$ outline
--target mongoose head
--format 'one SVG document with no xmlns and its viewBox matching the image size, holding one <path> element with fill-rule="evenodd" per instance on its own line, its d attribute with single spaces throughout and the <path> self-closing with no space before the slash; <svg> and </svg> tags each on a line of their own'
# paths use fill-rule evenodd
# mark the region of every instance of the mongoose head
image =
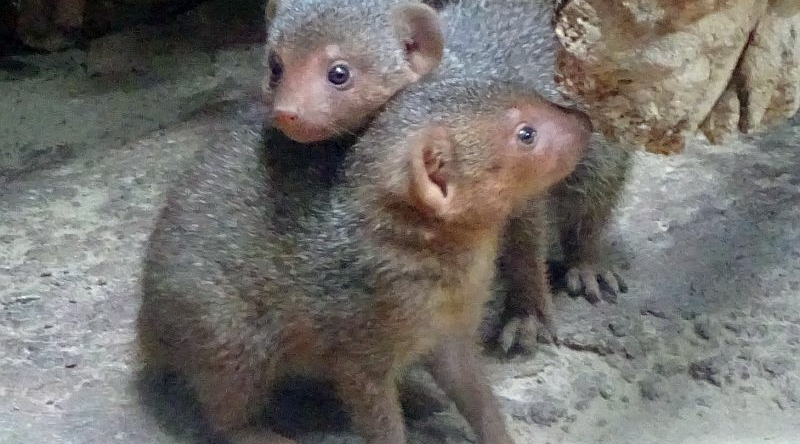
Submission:
<svg viewBox="0 0 800 444">
<path fill-rule="evenodd" d="M 396 92 L 419 79 L 438 66 L 443 54 L 443 39 L 436 11 L 416 0 L 370 0 L 355 2 L 351 0 L 271 0 L 267 7 L 267 19 L 269 23 L 267 46 L 267 72 L 263 82 L 264 99 L 271 108 L 274 126 L 296 141 L 306 143 L 324 140 L 360 130 Z"/>
<path fill-rule="evenodd" d="M 592 126 L 586 114 L 550 103 L 535 92 L 515 84 L 455 80 L 430 82 L 418 85 L 405 92 L 374 123 L 361 142 L 377 146 L 393 147 L 394 153 L 383 153 L 382 158 L 395 160 L 373 160 L 370 167 L 383 169 L 381 176 L 392 178 L 388 183 L 370 191 L 387 207 L 410 206 L 429 219 L 459 228 L 488 228 L 504 223 L 512 209 L 563 179 L 574 170 L 589 143 Z"/>
</svg>

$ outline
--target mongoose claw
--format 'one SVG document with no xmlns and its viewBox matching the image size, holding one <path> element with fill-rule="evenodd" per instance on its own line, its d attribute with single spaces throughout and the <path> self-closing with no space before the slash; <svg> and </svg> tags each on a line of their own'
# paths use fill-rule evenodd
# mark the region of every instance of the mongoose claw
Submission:
<svg viewBox="0 0 800 444">
<path fill-rule="evenodd" d="M 575 296 L 582 296 L 593 304 L 599 303 L 601 299 L 611 303 L 615 303 L 619 293 L 624 293 L 628 291 L 628 287 L 624 280 L 619 273 L 613 270 L 599 270 L 599 272 L 597 267 L 584 265 L 575 267 L 569 269 L 566 275 L 567 290 L 570 295 Z"/>
<path fill-rule="evenodd" d="M 542 343 L 547 344 L 558 344 L 558 338 L 554 328 L 551 322 L 543 322 L 534 316 L 523 316 L 521 317 L 515 317 L 509 320 L 502 329 L 498 338 L 498 343 L 503 352 L 508 355 L 518 351 L 522 354 L 530 354 L 536 349 L 538 344 Z"/>
</svg>

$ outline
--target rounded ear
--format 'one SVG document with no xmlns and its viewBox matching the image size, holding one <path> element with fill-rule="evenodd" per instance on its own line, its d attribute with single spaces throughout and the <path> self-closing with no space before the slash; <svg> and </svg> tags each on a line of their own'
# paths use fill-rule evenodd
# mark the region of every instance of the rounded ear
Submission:
<svg viewBox="0 0 800 444">
<path fill-rule="evenodd" d="M 279 6 L 280 0 L 268 0 L 265 9 L 265 18 L 267 26 L 268 26 L 277 14 L 277 10 Z"/>
<path fill-rule="evenodd" d="M 393 27 L 404 50 L 412 71 L 419 77 L 424 76 L 438 66 L 442 59 L 444 48 L 444 38 L 437 13 L 432 7 L 419 3 L 407 3 L 393 7 L 390 13 L 390 22 Z"/>
<path fill-rule="evenodd" d="M 415 206 L 423 212 L 437 216 L 441 216 L 449 212 L 452 205 L 454 190 L 451 180 L 452 176 L 453 144 L 449 130 L 440 126 L 432 126 L 424 129 L 411 139 L 408 153 L 410 157 L 409 172 L 409 193 Z"/>
</svg>

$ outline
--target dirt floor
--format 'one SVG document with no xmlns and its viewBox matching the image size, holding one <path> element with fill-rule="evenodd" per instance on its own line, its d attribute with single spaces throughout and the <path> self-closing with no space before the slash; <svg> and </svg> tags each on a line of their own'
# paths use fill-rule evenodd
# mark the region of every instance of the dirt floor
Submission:
<svg viewBox="0 0 800 444">
<path fill-rule="evenodd" d="M 202 443 L 202 424 L 191 405 L 139 382 L 133 347 L 133 321 L 138 305 L 140 257 L 167 183 L 210 134 L 245 125 L 242 115 L 226 112 L 220 102 L 257 98 L 263 49 L 256 43 L 199 44 L 168 29 L 145 27 L 94 42 L 90 51 L 70 50 L 56 54 L 15 56 L 0 60 L 0 400 L 0 443 Z M 725 146 L 709 147 L 698 139 L 684 155 L 669 158 L 641 154 L 627 194 L 609 236 L 612 259 L 621 264 L 631 290 L 615 303 L 594 305 L 559 293 L 557 303 L 562 346 L 542 345 L 534 356 L 503 361 L 487 356 L 485 363 L 517 443 L 800 443 L 800 116 L 791 122 L 766 134 L 729 141 Z M 462 443 L 474 440 L 452 408 L 443 413 L 421 414 L 409 419 L 413 443 Z M 283 413 L 300 423 L 318 423 L 300 404 Z M 325 443 L 356 442 L 340 427 L 325 435 Z M 319 417 L 329 402 L 311 397 Z M 320 442 L 319 434 L 305 434 L 304 442 Z M 342 423 L 340 415 L 331 417 L 325 427 Z"/>
</svg>

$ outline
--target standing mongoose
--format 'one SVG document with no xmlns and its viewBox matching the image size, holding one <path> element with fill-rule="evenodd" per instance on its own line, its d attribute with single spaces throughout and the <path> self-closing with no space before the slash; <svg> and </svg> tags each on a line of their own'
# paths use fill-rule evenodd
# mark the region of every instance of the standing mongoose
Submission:
<svg viewBox="0 0 800 444">
<path fill-rule="evenodd" d="M 344 150 L 334 142 L 299 147 L 276 131 L 269 131 L 263 145 L 255 131 L 237 134 L 234 146 L 209 146 L 171 191 L 147 247 L 143 278 L 143 300 L 137 322 L 142 353 L 151 367 L 175 370 L 186 377 L 213 427 L 236 443 L 289 443 L 273 432 L 256 431 L 252 423 L 277 381 L 292 374 L 331 382 L 351 415 L 354 428 L 371 444 L 402 444 L 406 442 L 395 379 L 408 364 L 421 359 L 473 428 L 482 444 L 512 444 L 499 409 L 477 361 L 473 342 L 493 277 L 501 233 L 513 208 L 567 175 L 573 169 L 590 137 L 591 127 L 585 115 L 560 108 L 516 84 L 453 79 L 416 85 L 394 99 L 354 146 Z"/>
<path fill-rule="evenodd" d="M 503 323 L 512 331 L 503 331 L 505 347 L 515 342 L 527 347 L 538 328 L 531 323 L 536 319 L 551 328 L 549 281 L 535 264 L 539 264 L 538 256 L 550 256 L 547 221 L 557 235 L 567 269 L 567 287 L 572 294 L 582 294 L 593 303 L 605 295 L 612 297 L 626 289 L 624 282 L 614 271 L 607 270 L 597 252 L 599 239 L 621 194 L 631 163 L 629 150 L 604 141 L 598 133 L 592 136 L 592 149 L 588 150 L 572 174 L 552 189 L 545 198 L 532 201 L 528 207 L 517 211 L 508 228 L 505 247 L 501 260 L 501 276 L 509 289 Z M 462 0 L 457 3 L 447 4 L 440 14 L 446 47 L 440 72 L 449 75 L 516 80 L 539 92 L 552 102 L 569 105 L 556 88 L 554 67 L 558 43 L 552 28 L 553 4 L 546 0 Z M 511 322 L 515 318 L 521 319 L 522 323 Z"/>
<path fill-rule="evenodd" d="M 369 121 L 398 91 L 428 74 L 439 64 L 444 48 L 436 10 L 416 0 L 302 0 L 298 1 L 270 0 L 266 7 L 268 27 L 267 48 L 267 71 L 263 83 L 265 101 L 272 110 L 274 125 L 290 138 L 300 142 L 316 142 L 353 133 L 364 127 Z"/>
</svg>

